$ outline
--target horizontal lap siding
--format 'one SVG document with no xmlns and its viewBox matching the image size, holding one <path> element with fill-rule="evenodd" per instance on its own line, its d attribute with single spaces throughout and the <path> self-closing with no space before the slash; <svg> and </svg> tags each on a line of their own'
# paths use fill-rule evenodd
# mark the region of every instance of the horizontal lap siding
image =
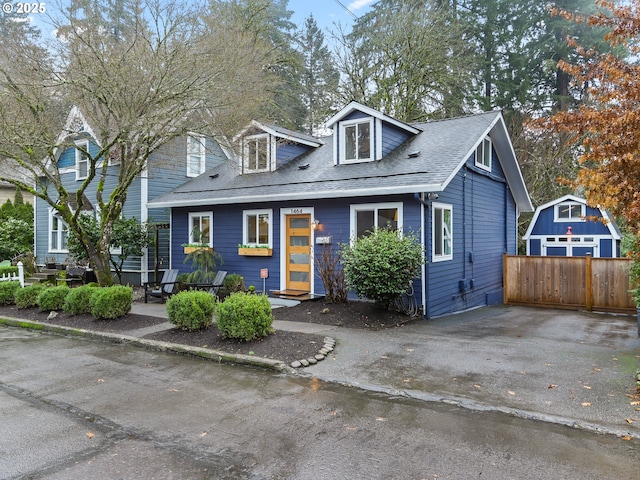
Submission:
<svg viewBox="0 0 640 480">
<path fill-rule="evenodd" d="M 516 228 L 515 203 L 506 185 L 499 162 L 494 155 L 491 175 L 474 167 L 472 157 L 467 164 L 468 168 L 460 171 L 440 196 L 436 202 L 453 205 L 453 260 L 428 263 L 427 316 L 433 317 L 483 305 L 502 297 L 502 255 L 505 251 L 516 253 Z M 427 212 L 427 236 L 426 246 L 428 257 L 432 261 L 431 220 L 431 208 Z"/>
<path fill-rule="evenodd" d="M 280 266 L 281 244 L 280 229 L 281 209 L 287 211 L 297 208 L 314 207 L 314 218 L 319 219 L 320 225 L 314 236 L 331 236 L 333 251 L 338 252 L 340 244 L 349 242 L 350 228 L 350 204 L 360 204 L 403 201 L 404 205 L 404 221 L 405 231 L 419 231 L 420 223 L 420 204 L 411 196 L 381 197 L 362 197 L 347 199 L 284 202 L 276 204 L 257 204 L 231 205 L 191 208 L 173 208 L 172 213 L 172 268 L 178 268 L 182 274 L 191 271 L 190 265 L 183 263 L 185 256 L 181 244 L 188 242 L 188 213 L 198 211 L 213 211 L 214 235 L 214 250 L 222 255 L 224 262 L 219 269 L 240 274 L 245 278 L 245 285 L 255 285 L 260 292 L 263 284 L 260 278 L 260 270 L 266 267 L 269 271 L 269 277 L 266 282 L 267 291 L 280 289 Z M 237 246 L 242 243 L 242 231 L 243 211 L 256 209 L 273 209 L 273 255 L 269 257 L 251 257 L 238 255 Z M 315 293 L 324 293 L 324 288 L 316 271 L 315 280 Z M 413 281 L 416 294 L 420 302 L 420 279 Z M 313 245 L 316 252 L 322 245 Z"/>
</svg>

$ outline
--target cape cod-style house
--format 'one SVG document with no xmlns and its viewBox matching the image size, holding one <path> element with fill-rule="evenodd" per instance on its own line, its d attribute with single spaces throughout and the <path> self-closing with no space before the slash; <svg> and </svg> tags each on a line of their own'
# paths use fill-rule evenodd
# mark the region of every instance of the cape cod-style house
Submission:
<svg viewBox="0 0 640 480">
<path fill-rule="evenodd" d="M 162 270 L 169 267 L 169 210 L 165 208 L 148 208 L 149 201 L 222 162 L 226 157 L 217 143 L 196 133 L 176 138 L 152 154 L 145 169 L 135 180 L 128 191 L 123 213 L 126 218 L 135 218 L 142 222 L 148 222 L 154 232 L 155 244 L 149 248 L 143 257 L 131 258 L 125 262 L 123 282 L 138 285 L 154 278 L 148 278 L 157 269 Z M 87 177 L 88 160 L 82 149 L 98 152 L 97 137 L 80 110 L 74 107 L 68 115 L 66 124 L 58 139 L 58 144 L 64 146 L 57 149 L 55 157 L 63 184 L 72 195 Z M 40 199 L 35 200 L 35 254 L 40 265 L 51 258 L 63 263 L 68 258 L 67 239 L 67 229 L 64 222 L 47 203 Z M 97 215 L 95 198 L 97 183 L 96 179 L 87 190 L 83 208 L 86 215 Z M 115 172 L 108 176 L 104 189 L 104 196 L 108 197 L 119 178 Z M 117 168 L 116 164 L 109 168 Z"/>
<path fill-rule="evenodd" d="M 616 225 L 607 212 L 601 208 L 588 206 L 585 199 L 572 195 L 566 195 L 538 207 L 523 238 L 526 243 L 526 254 L 536 256 L 585 256 L 589 254 L 595 258 L 605 257 L 610 258 L 620 257 L 620 250 L 621 234 Z"/>
<path fill-rule="evenodd" d="M 326 122 L 333 135 L 318 138 L 254 121 L 234 138 L 238 158 L 221 164 L 146 204 L 150 210 L 171 208 L 171 268 L 189 271 L 182 245 L 193 241 L 192 233 L 206 230 L 206 242 L 223 256 L 225 271 L 242 274 L 246 284 L 270 291 L 323 294 L 323 286 L 316 274 L 314 255 L 320 248 L 339 245 L 376 227 L 388 226 L 416 233 L 425 248 L 426 261 L 420 277 L 412 283 L 424 316 L 431 317 L 502 301 L 502 253 L 517 253 L 517 215 L 533 210 L 501 112 L 497 111 L 427 123 L 407 124 L 353 101 Z"/>
</svg>

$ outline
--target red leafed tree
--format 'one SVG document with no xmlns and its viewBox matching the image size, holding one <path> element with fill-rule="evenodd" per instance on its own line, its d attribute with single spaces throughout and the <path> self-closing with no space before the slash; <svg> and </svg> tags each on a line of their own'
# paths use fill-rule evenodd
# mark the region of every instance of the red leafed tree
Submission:
<svg viewBox="0 0 640 480">
<path fill-rule="evenodd" d="M 633 231 L 640 235 L 640 4 L 640 0 L 631 0 L 620 6 L 610 1 L 596 0 L 600 13 L 585 18 L 561 11 L 553 12 L 575 21 L 608 28 L 605 41 L 627 54 L 623 57 L 613 53 L 601 54 L 583 49 L 578 45 L 573 45 L 585 60 L 580 66 L 561 62 L 560 67 L 569 74 L 584 90 L 585 96 L 581 104 L 572 109 L 556 112 L 549 118 L 539 121 L 536 125 L 559 133 L 578 146 L 580 168 L 575 183 L 575 187 L 582 187 L 588 203 L 609 209 L 614 215 L 624 217 Z"/>
</svg>

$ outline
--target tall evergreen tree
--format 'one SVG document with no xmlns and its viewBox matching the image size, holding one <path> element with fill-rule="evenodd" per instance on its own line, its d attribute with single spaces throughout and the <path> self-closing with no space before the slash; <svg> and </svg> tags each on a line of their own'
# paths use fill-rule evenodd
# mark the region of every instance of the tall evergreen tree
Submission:
<svg viewBox="0 0 640 480">
<path fill-rule="evenodd" d="M 314 134 L 321 123 L 329 117 L 332 110 L 336 105 L 336 99 L 340 76 L 334 62 L 330 51 L 324 42 L 324 34 L 318 27 L 313 16 L 309 16 L 305 21 L 304 27 L 299 33 L 297 37 L 298 50 L 302 57 L 304 62 L 300 78 L 302 100 L 306 108 L 306 117 L 303 125 L 308 134 Z"/>
</svg>

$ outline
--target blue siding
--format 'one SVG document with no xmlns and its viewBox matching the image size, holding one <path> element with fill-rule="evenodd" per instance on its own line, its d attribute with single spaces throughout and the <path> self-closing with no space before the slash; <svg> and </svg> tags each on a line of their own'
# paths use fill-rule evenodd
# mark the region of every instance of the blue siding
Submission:
<svg viewBox="0 0 640 480">
<path fill-rule="evenodd" d="M 311 147 L 299 144 L 287 143 L 288 144 L 279 145 L 276 150 L 276 168 L 278 168 L 292 160 L 307 152 Z"/>
<path fill-rule="evenodd" d="M 554 222 L 554 212 L 555 206 L 553 205 L 541 211 L 535 224 L 531 232 L 532 235 L 564 235 L 567 231 L 567 227 L 571 226 L 573 235 L 610 235 L 610 232 L 605 224 L 601 221 L 602 215 L 598 209 L 587 207 L 587 216 L 598 218 L 594 221 L 590 220 L 584 221 L 570 221 Z"/>
<path fill-rule="evenodd" d="M 426 212 L 427 237 L 425 246 L 430 262 L 427 266 L 427 316 L 432 317 L 487 304 L 489 298 L 496 299 L 502 290 L 502 253 L 516 253 L 516 231 L 515 202 L 507 185 L 499 161 L 494 155 L 491 173 L 475 168 L 473 155 L 464 168 L 460 170 L 445 191 L 441 193 L 437 202 L 453 205 L 453 260 L 432 263 L 431 229 L 432 221 L 430 208 Z"/>
<path fill-rule="evenodd" d="M 191 271 L 191 265 L 183 263 L 185 256 L 181 245 L 187 242 L 188 234 L 188 213 L 199 211 L 213 211 L 214 235 L 214 249 L 222 255 L 224 263 L 220 268 L 231 273 L 238 273 L 244 277 L 246 285 L 255 285 L 258 290 L 262 289 L 263 282 L 260 278 L 260 270 L 266 267 L 269 271 L 269 277 L 266 282 L 267 291 L 280 289 L 280 257 L 281 253 L 280 218 L 281 209 L 289 210 L 295 208 L 314 207 L 314 217 L 319 219 L 321 225 L 314 235 L 319 236 L 332 236 L 332 244 L 336 252 L 341 243 L 349 242 L 350 231 L 350 205 L 385 202 L 403 202 L 404 224 L 406 231 L 420 231 L 420 205 L 414 197 L 406 196 L 378 197 L 285 202 L 276 204 L 271 203 L 215 206 L 196 208 L 172 208 L 172 268 L 178 268 L 182 274 Z M 242 243 L 242 221 L 243 210 L 266 209 L 273 210 L 273 255 L 269 257 L 247 257 L 237 255 L 237 246 Z M 315 293 L 324 293 L 322 282 L 316 274 L 315 279 Z M 414 285 L 417 297 L 420 302 L 420 280 L 415 280 Z M 313 246 L 317 249 L 322 246 Z"/>
<path fill-rule="evenodd" d="M 529 250 L 530 250 L 529 254 L 532 255 L 541 255 L 541 243 L 540 239 L 531 239 L 530 242 L 530 246 Z"/>
<path fill-rule="evenodd" d="M 412 134 L 395 126 L 387 123 L 383 123 L 382 140 L 382 150 L 383 158 L 409 138 Z"/>
</svg>

